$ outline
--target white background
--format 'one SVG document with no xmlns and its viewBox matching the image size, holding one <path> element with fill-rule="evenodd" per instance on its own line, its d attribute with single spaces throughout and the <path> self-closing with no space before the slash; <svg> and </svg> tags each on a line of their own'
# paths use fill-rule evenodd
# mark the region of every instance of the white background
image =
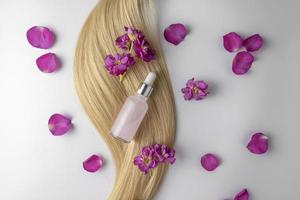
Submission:
<svg viewBox="0 0 300 200">
<path fill-rule="evenodd" d="M 300 55 L 300 2 L 295 0 L 164 0 L 158 2 L 159 24 L 161 31 L 171 23 L 181 22 L 189 26 L 190 32 L 183 43 L 176 47 L 168 43 L 160 36 L 173 85 L 176 100 L 178 124 L 176 145 L 177 161 L 170 169 L 161 187 L 156 196 L 156 200 L 220 200 L 231 197 L 243 188 L 248 188 L 253 200 L 300 200 L 299 126 L 300 96 Z M 85 19 L 97 1 L 93 0 L 0 0 L 0 126 L 0 200 L 94 200 L 105 199 L 112 185 L 114 168 L 109 151 L 81 108 L 73 88 L 72 75 L 73 52 L 79 31 Z M 255 54 L 256 60 L 250 72 L 244 76 L 235 76 L 231 71 L 231 61 L 234 55 L 225 51 L 222 46 L 222 35 L 231 31 L 236 31 L 245 37 L 258 32 L 265 38 L 265 47 Z M 57 41 L 51 50 L 42 50 L 31 47 L 26 40 L 26 30 L 34 25 L 41 25 L 51 27 L 57 35 Z M 180 90 L 187 80 L 193 77 L 205 80 L 209 83 L 211 95 L 203 101 L 184 102 Z M 48 117 L 57 112 L 72 116 L 75 127 L 70 133 L 61 137 L 55 137 L 50 134 L 47 127 Z M 54 52 L 62 59 L 63 67 L 54 74 L 43 74 L 36 67 L 35 58 L 49 51 Z M 260 130 L 270 137 L 270 150 L 267 154 L 259 156 L 249 153 L 245 147 L 251 134 Z M 99 172 L 92 174 L 85 172 L 82 168 L 82 161 L 93 153 L 101 154 L 105 159 L 105 165 Z M 216 171 L 208 173 L 199 166 L 199 157 L 206 152 L 216 153 L 222 160 L 222 164 Z"/>
</svg>

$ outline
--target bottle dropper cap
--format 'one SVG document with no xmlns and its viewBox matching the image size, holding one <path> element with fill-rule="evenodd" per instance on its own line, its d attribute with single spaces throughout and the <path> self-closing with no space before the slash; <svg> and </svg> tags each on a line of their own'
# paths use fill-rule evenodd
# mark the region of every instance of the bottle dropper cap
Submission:
<svg viewBox="0 0 300 200">
<path fill-rule="evenodd" d="M 153 72 L 149 72 L 147 76 L 144 81 L 140 86 L 137 92 L 139 94 L 145 97 L 149 97 L 152 91 L 153 91 L 153 87 L 152 86 L 156 78 L 156 74 Z"/>
</svg>

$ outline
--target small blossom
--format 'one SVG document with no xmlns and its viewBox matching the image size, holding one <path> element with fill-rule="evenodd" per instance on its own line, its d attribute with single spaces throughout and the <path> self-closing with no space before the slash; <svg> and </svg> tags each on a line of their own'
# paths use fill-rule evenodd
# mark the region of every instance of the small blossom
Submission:
<svg viewBox="0 0 300 200">
<path fill-rule="evenodd" d="M 28 30 L 26 34 L 28 42 L 34 47 L 43 49 L 47 49 L 51 47 L 54 43 L 55 39 L 55 35 L 54 34 L 49 28 L 41 26 L 33 26 Z"/>
<path fill-rule="evenodd" d="M 230 52 L 235 52 L 240 49 L 243 45 L 243 41 L 241 37 L 237 33 L 233 32 L 231 32 L 223 36 L 223 45 L 226 50 Z"/>
<path fill-rule="evenodd" d="M 44 72 L 45 73 L 51 73 L 55 71 L 60 67 L 61 63 L 57 56 L 53 53 L 48 53 L 41 56 L 36 59 L 36 63 L 40 71 Z"/>
<path fill-rule="evenodd" d="M 105 63 L 105 67 L 108 71 L 111 74 L 117 76 L 124 74 L 127 70 L 127 69 L 133 65 L 134 65 L 135 61 L 133 57 L 129 54 L 121 54 L 117 53 L 116 55 L 109 55 L 105 57 L 104 62 Z"/>
<path fill-rule="evenodd" d="M 268 148 L 268 137 L 263 134 L 264 133 L 257 133 L 253 134 L 247 146 L 247 149 L 251 152 L 255 154 L 263 154 L 267 152 Z"/>
<path fill-rule="evenodd" d="M 234 200 L 248 200 L 249 198 L 249 194 L 247 190 L 248 189 L 244 189 L 238 193 L 234 198 Z"/>
<path fill-rule="evenodd" d="M 183 41 L 186 36 L 188 32 L 186 28 L 183 24 L 178 23 L 176 24 L 172 24 L 165 29 L 164 32 L 164 37 L 166 40 L 167 41 L 175 45 L 177 45 Z"/>
<path fill-rule="evenodd" d="M 149 170 L 156 167 L 158 163 L 157 160 L 154 159 L 154 149 L 148 146 L 147 147 L 143 147 L 139 155 L 134 158 L 134 165 L 137 165 L 140 170 L 145 174 L 146 174 L 150 171 Z"/>
<path fill-rule="evenodd" d="M 57 113 L 51 116 L 48 121 L 48 127 L 51 133 L 55 136 L 59 136 L 63 135 L 69 131 L 72 127 L 71 119 L 70 119 L 67 117 Z"/>
<path fill-rule="evenodd" d="M 244 51 L 237 53 L 237 54 L 234 58 L 232 64 L 232 71 L 237 75 L 242 75 L 248 72 L 251 67 L 254 60 L 254 58 L 252 54 L 246 51 Z"/>
<path fill-rule="evenodd" d="M 263 43 L 263 38 L 258 34 L 254 34 L 256 35 L 253 35 L 244 40 L 243 45 L 245 46 L 246 50 L 251 52 L 259 50 L 262 47 Z"/>
<path fill-rule="evenodd" d="M 125 50 L 129 50 L 131 46 L 131 42 L 132 43 L 128 35 L 129 34 L 125 34 L 123 35 L 118 37 L 115 41 L 116 45 L 120 48 Z"/>
<path fill-rule="evenodd" d="M 148 42 L 143 39 L 139 39 L 135 41 L 134 40 L 133 46 L 136 56 L 137 57 L 142 59 L 143 61 L 148 62 L 149 62 L 155 58 L 155 51 L 152 49 L 151 48 Z"/>
<path fill-rule="evenodd" d="M 87 171 L 92 173 L 98 171 L 102 166 L 103 165 L 103 161 L 101 157 L 97 155 L 93 154 L 95 155 L 92 155 L 83 162 L 83 168 Z"/>
<path fill-rule="evenodd" d="M 174 163 L 176 160 L 175 155 L 175 151 L 174 149 L 169 147 L 165 145 L 158 144 L 154 144 L 153 147 L 155 153 L 154 155 L 156 160 L 161 163 L 166 162 L 164 163 L 174 164 Z"/>
<path fill-rule="evenodd" d="M 143 147 L 139 155 L 134 158 L 134 165 L 137 165 L 140 170 L 145 174 L 146 174 L 150 171 L 148 170 L 155 168 L 160 163 L 174 164 L 175 160 L 176 160 L 175 155 L 175 151 L 174 149 L 163 144 L 155 144 L 149 146 Z"/>
<path fill-rule="evenodd" d="M 219 166 L 220 162 L 217 156 L 213 154 L 209 153 L 207 154 L 206 154 L 201 157 L 201 161 L 200 161 L 203 168 L 207 170 L 208 171 L 212 171 L 214 170 Z"/>
<path fill-rule="evenodd" d="M 128 36 L 132 42 L 133 42 L 138 39 L 144 39 L 144 35 L 142 31 L 135 29 L 131 27 L 124 27 L 125 30 Z"/>
<path fill-rule="evenodd" d="M 184 95 L 184 99 L 186 100 L 190 100 L 194 98 L 196 100 L 200 100 L 207 96 L 208 94 L 208 90 L 207 92 L 208 87 L 207 83 L 201 80 L 197 80 L 195 81 L 193 77 L 192 79 L 188 80 L 186 84 L 186 87 L 181 89 L 181 91 Z"/>
</svg>

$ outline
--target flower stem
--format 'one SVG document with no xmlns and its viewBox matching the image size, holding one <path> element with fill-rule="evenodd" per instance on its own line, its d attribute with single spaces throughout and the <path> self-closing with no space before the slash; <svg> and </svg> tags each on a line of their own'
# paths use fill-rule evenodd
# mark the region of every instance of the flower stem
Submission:
<svg viewBox="0 0 300 200">
<path fill-rule="evenodd" d="M 126 72 L 123 74 L 119 75 L 119 81 L 122 82 L 123 81 L 126 74 Z"/>
</svg>

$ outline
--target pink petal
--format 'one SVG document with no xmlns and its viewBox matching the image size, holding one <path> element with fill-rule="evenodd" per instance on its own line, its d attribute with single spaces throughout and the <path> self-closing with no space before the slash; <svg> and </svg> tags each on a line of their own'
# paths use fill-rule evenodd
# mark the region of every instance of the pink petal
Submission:
<svg viewBox="0 0 300 200">
<path fill-rule="evenodd" d="M 244 51 L 238 53 L 237 54 L 233 60 L 232 66 L 232 70 L 235 74 L 240 75 L 247 73 L 251 67 L 252 64 L 254 60 L 254 58 L 252 54 L 248 52 Z"/>
<path fill-rule="evenodd" d="M 178 24 L 172 24 L 165 29 L 164 32 L 164 36 L 167 41 L 175 45 L 177 45 L 183 41 L 188 32 L 185 26 L 182 24 L 176 23 Z"/>
<path fill-rule="evenodd" d="M 86 159 L 83 163 L 83 167 L 86 171 L 91 172 L 95 172 L 99 170 L 102 166 L 103 165 L 103 161 L 101 157 L 97 155 L 91 155 L 90 157 Z"/>
<path fill-rule="evenodd" d="M 243 43 L 245 47 L 248 50 L 246 51 L 250 51 L 250 52 L 259 50 L 262 47 L 263 43 L 263 38 L 258 34 L 256 34 L 249 37 L 250 38 L 245 39 Z"/>
<path fill-rule="evenodd" d="M 264 154 L 268 149 L 268 137 L 266 136 L 262 133 L 256 133 L 252 135 L 251 139 L 248 144 L 247 147 L 249 151 L 255 154 Z"/>
<path fill-rule="evenodd" d="M 48 123 L 48 127 L 51 133 L 55 136 L 59 136 L 63 135 L 71 129 L 72 127 L 71 119 L 60 114 L 53 114 L 49 119 Z"/>
<path fill-rule="evenodd" d="M 248 189 L 244 189 L 238 193 L 234 198 L 234 200 L 248 200 L 249 198 L 249 194 L 247 190 Z"/>
<path fill-rule="evenodd" d="M 53 53 L 48 53 L 41 56 L 36 59 L 36 63 L 40 71 L 44 72 L 45 73 L 51 73 L 55 71 L 60 67 L 61 63 L 57 56 Z"/>
<path fill-rule="evenodd" d="M 34 47 L 43 49 L 47 49 L 51 47 L 54 43 L 55 37 L 54 33 L 46 27 L 38 26 L 33 26 L 28 30 L 26 35 L 27 37 L 28 42 Z"/>
<path fill-rule="evenodd" d="M 201 163 L 202 167 L 208 171 L 212 171 L 216 169 L 219 166 L 220 162 L 217 156 L 213 155 L 215 154 L 208 153 L 201 157 Z"/>
<path fill-rule="evenodd" d="M 238 50 L 242 47 L 243 43 L 243 41 L 241 37 L 236 33 L 235 32 L 231 32 L 223 36 L 223 45 L 226 50 L 230 52 L 234 52 Z"/>
</svg>

